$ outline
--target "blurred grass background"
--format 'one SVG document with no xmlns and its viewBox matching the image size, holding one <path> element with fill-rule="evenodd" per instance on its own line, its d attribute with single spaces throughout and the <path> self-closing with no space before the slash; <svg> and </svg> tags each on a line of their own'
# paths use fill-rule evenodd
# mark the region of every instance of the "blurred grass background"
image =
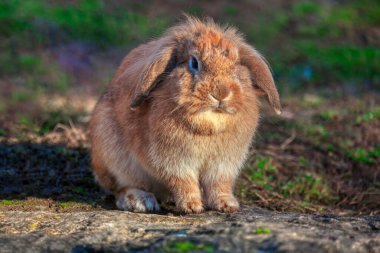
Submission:
<svg viewBox="0 0 380 253">
<path fill-rule="evenodd" d="M 375 0 L 347 1 L 271 1 L 263 3 L 259 1 L 213 1 L 206 3 L 194 1 L 107 1 L 95 0 L 61 1 L 7 0 L 0 3 L 0 31 L 2 52 L 0 62 L 2 76 L 24 73 L 39 76 L 53 70 L 49 63 L 44 62 L 40 53 L 45 49 L 53 49 L 75 41 L 92 50 L 106 50 L 110 48 L 134 46 L 138 43 L 159 35 L 171 24 L 180 17 L 180 10 L 199 16 L 211 16 L 222 23 L 228 23 L 238 27 L 246 36 L 247 40 L 254 44 L 268 59 L 272 66 L 276 78 L 280 84 L 286 83 L 286 90 L 306 86 L 327 86 L 332 83 L 342 83 L 350 85 L 373 87 L 380 82 L 380 38 L 378 27 L 380 23 L 380 3 Z M 53 88 L 64 89 L 66 84 L 54 83 Z"/>
<path fill-rule="evenodd" d="M 36 170 L 43 165 L 35 161 L 34 152 L 41 153 L 41 146 L 23 152 L 24 146 L 9 146 L 22 143 L 62 145 L 50 151 L 52 166 L 61 167 L 54 157 L 62 156 L 75 157 L 75 165 L 83 155 L 86 162 L 77 170 L 88 170 L 88 146 L 86 125 L 97 98 L 110 80 L 121 60 L 129 50 L 139 44 L 162 34 L 165 29 L 180 20 L 182 11 L 199 17 L 212 16 L 218 23 L 234 25 L 245 34 L 246 39 L 267 57 L 283 100 L 285 115 L 281 118 L 265 115 L 256 142 L 256 152 L 248 162 L 237 191 L 242 200 L 276 210 L 315 211 L 349 209 L 359 213 L 380 213 L 379 163 L 380 159 L 380 2 L 376 0 L 348 1 L 344 0 L 298 1 L 273 0 L 201 1 L 148 0 L 144 1 L 104 0 L 5 0 L 0 2 L 0 138 L 2 155 L 14 158 L 0 160 L 0 167 L 9 169 L 0 172 L 0 180 L 21 172 L 26 175 L 25 163 L 33 163 Z M 30 180 L 16 180 L 0 195 L 7 200 L 25 186 L 38 197 L 42 190 Z M 62 192 L 76 194 L 82 199 L 88 199 L 93 185 L 85 186 L 78 184 Z M 24 162 L 17 158 L 20 154 L 29 156 Z M 78 153 L 70 148 L 79 148 Z"/>
</svg>

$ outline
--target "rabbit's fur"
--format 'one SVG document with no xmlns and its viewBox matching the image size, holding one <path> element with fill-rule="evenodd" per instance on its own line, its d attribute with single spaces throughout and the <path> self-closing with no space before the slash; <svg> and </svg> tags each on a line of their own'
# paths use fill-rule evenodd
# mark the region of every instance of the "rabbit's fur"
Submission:
<svg viewBox="0 0 380 253">
<path fill-rule="evenodd" d="M 171 197 L 180 211 L 186 213 L 197 213 L 203 211 L 205 207 L 224 212 L 233 212 L 239 209 L 239 205 L 233 194 L 234 183 L 245 159 L 259 120 L 259 95 L 265 95 L 270 104 L 278 114 L 281 110 L 279 98 L 271 73 L 263 57 L 253 48 L 246 43 L 234 28 L 222 28 L 210 20 L 203 21 L 189 17 L 185 22 L 169 29 L 163 37 L 139 46 L 130 52 L 123 61 L 110 85 L 100 99 L 94 111 L 91 122 L 92 158 L 92 166 L 97 179 L 101 185 L 115 195 L 117 207 L 125 210 L 139 212 L 156 211 L 160 209 L 156 199 L 166 200 Z"/>
</svg>

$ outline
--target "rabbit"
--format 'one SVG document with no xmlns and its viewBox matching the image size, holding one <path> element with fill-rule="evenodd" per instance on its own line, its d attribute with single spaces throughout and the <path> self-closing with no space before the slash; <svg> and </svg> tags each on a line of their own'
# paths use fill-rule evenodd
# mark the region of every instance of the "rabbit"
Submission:
<svg viewBox="0 0 380 253">
<path fill-rule="evenodd" d="M 276 113 L 281 114 L 280 99 L 270 69 L 265 60 L 252 46 L 248 45 L 238 31 L 232 27 L 221 27 L 211 19 L 203 20 L 193 17 L 187 16 L 185 21 L 168 29 L 164 35 L 132 50 L 123 60 L 113 79 L 95 106 L 90 124 L 92 169 L 99 184 L 114 195 L 117 207 L 123 210 L 134 212 L 157 212 L 161 209 L 158 200 L 165 201 L 172 199 L 180 213 L 200 213 L 207 209 L 223 212 L 235 212 L 239 210 L 239 204 L 233 193 L 235 181 L 245 160 L 259 120 L 260 96 L 265 96 Z"/>
</svg>

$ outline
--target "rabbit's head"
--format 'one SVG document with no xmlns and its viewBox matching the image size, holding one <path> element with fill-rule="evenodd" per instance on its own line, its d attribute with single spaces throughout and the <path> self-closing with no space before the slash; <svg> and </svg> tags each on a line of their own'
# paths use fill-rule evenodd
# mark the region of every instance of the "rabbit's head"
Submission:
<svg viewBox="0 0 380 253">
<path fill-rule="evenodd" d="M 209 117 L 222 121 L 240 113 L 247 113 L 244 107 L 250 107 L 249 103 L 257 100 L 257 96 L 262 95 L 266 97 L 274 111 L 279 114 L 281 110 L 279 96 L 269 68 L 262 56 L 253 48 L 246 43 L 234 28 L 229 27 L 221 28 L 210 20 L 203 22 L 197 19 L 188 17 L 187 21 L 182 24 L 169 29 L 163 37 L 142 46 L 136 49 L 134 59 L 140 63 L 130 65 L 128 75 L 136 75 L 137 84 L 132 99 L 131 107 L 135 109 L 143 105 L 149 97 L 156 102 L 157 108 L 165 113 L 179 113 L 184 117 L 191 119 Z"/>
</svg>

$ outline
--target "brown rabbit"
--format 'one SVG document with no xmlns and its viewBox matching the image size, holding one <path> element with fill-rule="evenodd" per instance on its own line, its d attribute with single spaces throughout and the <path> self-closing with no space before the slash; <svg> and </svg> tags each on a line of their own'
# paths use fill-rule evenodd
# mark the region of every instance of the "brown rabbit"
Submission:
<svg viewBox="0 0 380 253">
<path fill-rule="evenodd" d="M 239 210 L 239 204 L 233 194 L 234 183 L 245 159 L 259 120 L 259 95 L 265 95 L 275 111 L 280 114 L 281 107 L 278 94 L 270 71 L 264 59 L 255 49 L 248 45 L 234 28 L 229 27 L 223 28 L 217 25 L 211 20 L 201 21 L 189 16 L 185 22 L 169 29 L 163 37 L 142 45 L 133 50 L 126 56 L 111 83 L 100 99 L 94 111 L 91 123 L 92 155 L 93 170 L 99 183 L 115 195 L 117 205 L 120 209 L 137 212 L 156 211 L 160 209 L 156 198 L 163 200 L 172 197 L 179 211 L 186 213 L 198 213 L 203 211 L 205 207 L 224 212 L 233 212 Z"/>
</svg>

